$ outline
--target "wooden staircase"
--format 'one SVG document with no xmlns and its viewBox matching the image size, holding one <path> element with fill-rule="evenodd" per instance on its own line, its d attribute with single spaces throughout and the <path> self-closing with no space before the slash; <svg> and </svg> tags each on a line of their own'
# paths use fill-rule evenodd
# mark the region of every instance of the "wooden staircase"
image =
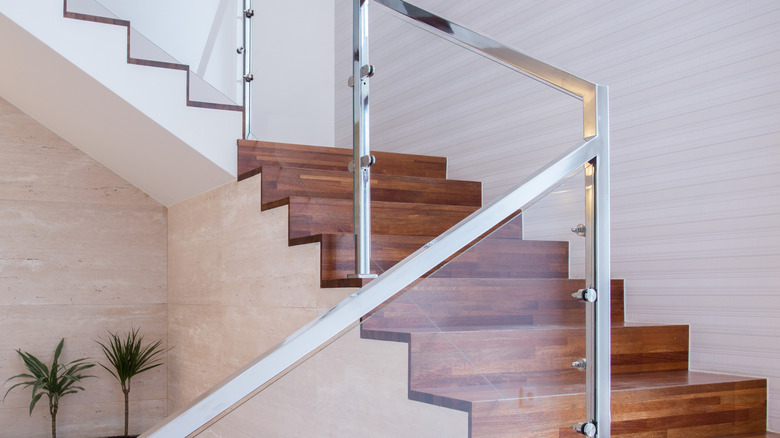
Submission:
<svg viewBox="0 0 780 438">
<path fill-rule="evenodd" d="M 569 295 L 584 286 L 584 280 L 568 279 L 568 242 L 522 241 L 522 224 L 519 216 L 451 262 L 410 287 L 400 297 L 382 307 L 361 323 L 361 338 L 408 343 L 409 353 L 409 399 L 468 412 L 470 437 L 577 437 L 569 426 L 585 420 L 584 374 L 571 367 L 571 362 L 584 356 L 584 308 Z M 675 437 L 778 437 L 766 431 L 766 380 L 688 371 L 688 326 L 624 323 L 623 281 L 612 280 L 612 435 L 638 438 Z M 262 209 L 289 206 L 289 245 L 321 242 L 321 287 L 361 286 L 370 280 L 346 278 L 354 269 L 351 208 L 352 179 L 346 167 L 353 156 L 351 150 L 239 140 L 238 180 L 262 174 Z M 481 206 L 481 183 L 446 179 L 446 159 L 402 154 L 376 153 L 377 163 L 372 169 L 372 259 L 376 273 L 387 269 Z"/>
</svg>

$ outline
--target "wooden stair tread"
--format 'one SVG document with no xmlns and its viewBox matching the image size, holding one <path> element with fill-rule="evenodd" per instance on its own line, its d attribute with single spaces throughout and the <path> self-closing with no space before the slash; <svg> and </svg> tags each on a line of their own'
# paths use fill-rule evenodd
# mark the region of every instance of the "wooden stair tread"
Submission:
<svg viewBox="0 0 780 438">
<path fill-rule="evenodd" d="M 445 398 L 461 400 L 471 403 L 501 400 L 513 400 L 532 399 L 565 395 L 585 395 L 585 378 L 583 373 L 580 383 L 572 380 L 560 381 L 552 379 L 529 382 L 512 382 L 499 384 L 464 387 L 439 387 L 415 388 L 414 391 Z M 619 374 L 612 376 L 612 393 L 648 390 L 663 390 L 672 393 L 684 388 L 700 392 L 710 391 L 712 386 L 731 385 L 742 388 L 757 388 L 765 385 L 766 380 L 740 376 L 676 370 L 674 371 Z"/>
<path fill-rule="evenodd" d="M 395 333 L 404 333 L 414 329 L 425 330 L 431 326 L 430 320 L 435 321 L 437 325 L 451 327 L 486 326 L 505 326 L 510 324 L 537 325 L 571 324 L 584 322 L 583 305 L 570 297 L 571 293 L 585 286 L 584 280 L 561 278 L 439 278 L 433 275 L 407 289 L 402 296 L 387 304 L 364 322 L 362 329 Z M 622 280 L 613 280 L 611 284 L 612 292 L 612 322 L 623 322 L 623 297 L 624 285 Z"/>
<path fill-rule="evenodd" d="M 476 206 L 481 206 L 481 183 L 477 182 L 423 177 L 390 175 L 373 173 L 371 180 L 371 189 L 372 203 L 377 201 Z M 346 171 L 323 170 L 296 168 L 283 168 L 278 166 L 268 165 L 263 167 L 262 188 L 261 192 L 263 209 L 276 206 L 280 200 L 290 196 L 339 199 L 352 199 L 353 183 L 352 174 Z"/>
<path fill-rule="evenodd" d="M 323 147 L 247 140 L 238 140 L 238 181 L 257 175 L 264 164 L 280 165 L 284 167 L 294 167 L 312 169 L 345 171 L 352 158 L 352 149 Z M 447 168 L 447 158 L 408 154 L 380 152 L 371 152 L 376 158 L 376 162 L 371 168 L 372 174 L 385 174 L 437 178 L 446 178 Z"/>
<path fill-rule="evenodd" d="M 721 435 L 716 438 L 780 438 L 780 433 L 764 431 L 765 432 L 757 432 L 744 434 L 734 435 Z"/>
<path fill-rule="evenodd" d="M 432 274 L 434 276 L 442 275 L 450 279 L 435 279 L 441 284 L 454 281 L 459 275 L 514 278 L 532 278 L 536 277 L 559 278 L 567 275 L 567 246 L 565 242 L 538 242 L 513 239 L 490 238 L 462 254 L 456 259 Z M 352 235 L 345 233 L 327 233 L 290 239 L 290 245 L 320 242 L 321 282 L 339 287 L 362 286 L 368 282 L 351 282 L 341 281 L 354 271 L 354 244 Z M 433 239 L 433 236 L 373 235 L 371 271 L 380 274 L 408 256 Z M 622 309 L 622 302 L 616 304 L 615 309 Z"/>
<path fill-rule="evenodd" d="M 491 329 L 474 331 L 429 332 L 414 333 L 409 336 L 410 366 L 409 379 L 411 388 L 444 386 L 453 387 L 483 386 L 488 378 L 491 383 L 498 384 L 509 382 L 531 382 L 552 380 L 556 382 L 582 380 L 582 374 L 571 366 L 572 361 L 585 356 L 585 324 L 577 327 L 538 327 L 528 330 L 501 330 Z M 688 327 L 683 325 L 670 326 L 666 325 L 617 324 L 612 327 L 612 371 L 614 375 L 654 371 L 687 370 L 688 362 Z"/>
<path fill-rule="evenodd" d="M 441 234 L 477 209 L 477 207 L 430 204 L 419 204 L 392 202 L 372 202 L 371 208 L 372 234 L 429 236 Z M 288 203 L 290 211 L 289 218 L 289 238 L 292 239 L 319 234 L 352 233 L 352 200 L 314 198 L 290 197 Z"/>
</svg>

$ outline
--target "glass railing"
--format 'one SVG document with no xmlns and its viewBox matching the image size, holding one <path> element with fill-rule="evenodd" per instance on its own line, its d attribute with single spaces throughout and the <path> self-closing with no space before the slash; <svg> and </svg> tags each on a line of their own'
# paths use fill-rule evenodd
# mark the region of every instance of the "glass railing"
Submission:
<svg viewBox="0 0 780 438">
<path fill-rule="evenodd" d="M 587 222 L 585 192 L 592 167 L 575 166 L 561 181 L 554 181 L 544 197 L 518 193 L 511 195 L 518 209 L 497 201 L 476 215 L 490 215 L 497 226 L 486 229 L 465 222 L 434 241 L 295 335 L 256 364 L 240 372 L 211 395 L 244 389 L 233 406 L 222 406 L 220 416 L 199 426 L 185 416 L 197 413 L 194 408 L 176 417 L 186 429 L 176 429 L 176 420 L 148 436 L 361 436 L 369 432 L 382 436 L 549 436 L 586 418 L 586 374 L 573 364 L 586 356 L 586 303 L 572 298 L 571 294 L 586 287 L 583 264 L 586 239 L 571 232 L 568 225 Z M 284 349 L 297 349 L 301 343 L 313 346 L 300 349 L 300 360 L 288 367 L 281 363 Z M 343 328 L 333 322 L 348 311 L 355 315 L 366 311 L 360 321 Z M 465 232 L 477 238 L 463 246 L 452 241 Z M 262 381 L 256 373 L 264 373 L 269 380 L 256 389 L 250 382 Z M 532 233 L 536 239 L 521 238 Z M 364 299 L 377 301 L 361 305 Z M 382 304 L 384 296 L 394 296 Z"/>
<path fill-rule="evenodd" d="M 293 369 L 197 435 L 201 437 L 268 436 L 384 436 L 407 437 L 549 436 L 585 417 L 585 374 L 570 365 L 585 356 L 585 305 L 572 301 L 571 292 L 584 288 L 584 279 L 569 279 L 569 229 L 563 228 L 548 241 L 523 240 L 525 218 L 543 202 L 549 210 L 570 193 L 584 188 L 582 171 L 555 191 L 433 271 L 415 280 L 393 299 Z M 585 221 L 581 196 L 578 210 L 565 218 L 556 213 L 553 217 L 575 223 Z M 539 220 L 550 210 L 535 212 Z"/>
<path fill-rule="evenodd" d="M 347 278 L 355 273 L 353 232 L 357 228 L 350 213 L 351 174 L 346 168 L 352 157 L 345 155 L 340 164 L 303 174 L 296 158 L 271 152 L 262 171 L 276 185 L 263 186 L 264 208 L 288 204 L 306 210 L 309 220 L 290 224 L 290 243 L 320 242 L 353 256 L 320 261 L 330 267 L 331 285 L 364 285 L 360 290 L 143 436 L 363 436 L 368 430 L 382 436 L 553 436 L 574 426 L 584 435 L 609 437 L 610 334 L 608 124 L 606 87 L 594 85 L 488 40 L 477 38 L 476 46 L 453 40 L 471 34 L 464 29 L 403 2 L 378 1 L 391 9 L 372 8 L 372 64 L 377 66 L 372 80 L 371 140 L 377 163 L 369 167 L 372 184 L 371 209 L 376 213 L 390 203 L 421 204 L 421 223 L 399 215 L 396 224 L 374 220 L 368 262 L 374 280 Z M 449 157 L 449 178 L 483 181 L 486 205 L 462 205 L 462 219 L 448 224 L 426 192 L 406 201 L 383 192 L 384 151 Z M 338 147 L 354 134 L 352 101 L 345 79 L 353 70 L 337 59 L 336 115 Z M 512 126 L 500 117 L 518 105 L 530 108 Z M 388 60 L 411 57 L 417 71 L 396 69 Z M 336 47 L 342 46 L 340 30 L 339 1 L 336 13 Z M 454 67 L 460 64 L 477 73 L 461 77 Z M 496 143 L 513 144 L 517 150 L 493 149 Z M 518 80 L 517 70 L 537 80 Z M 395 21 L 399 7 L 409 13 Z M 516 171 L 498 173 L 494 165 Z M 420 111 L 408 113 L 409 101 Z M 370 68 L 358 69 L 369 78 Z"/>
<path fill-rule="evenodd" d="M 188 9 L 162 10 L 167 6 L 145 2 L 124 2 L 116 0 L 65 0 L 65 14 L 70 17 L 128 27 L 128 62 L 137 64 L 176 69 L 187 71 L 187 105 L 241 111 L 243 98 L 242 57 L 236 50 L 241 46 L 243 14 L 241 0 L 224 0 L 207 10 L 202 7 Z"/>
</svg>

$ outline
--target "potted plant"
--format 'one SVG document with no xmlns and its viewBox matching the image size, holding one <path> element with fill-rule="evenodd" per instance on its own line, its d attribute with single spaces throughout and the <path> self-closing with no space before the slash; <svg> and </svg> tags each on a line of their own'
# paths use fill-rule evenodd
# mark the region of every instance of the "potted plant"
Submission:
<svg viewBox="0 0 780 438">
<path fill-rule="evenodd" d="M 85 370 L 95 365 L 88 362 L 86 358 L 77 359 L 66 364 L 60 364 L 59 359 L 64 343 L 64 337 L 55 349 L 53 361 L 49 367 L 44 364 L 37 358 L 29 353 L 16 350 L 23 360 L 25 366 L 29 372 L 11 377 L 7 381 L 19 378 L 28 380 L 17 383 L 7 390 L 3 402 L 10 391 L 19 386 L 32 387 L 32 399 L 29 410 L 30 416 L 36 404 L 44 394 L 48 396 L 49 402 L 49 410 L 51 417 L 51 424 L 52 438 L 56 438 L 56 418 L 61 398 L 66 395 L 84 391 L 83 387 L 76 385 L 82 380 L 93 376 L 80 374 Z"/>
<path fill-rule="evenodd" d="M 131 380 L 134 376 L 159 366 L 163 364 L 161 355 L 169 350 L 161 347 L 161 340 L 143 346 L 143 336 L 138 336 L 138 328 L 132 328 L 124 338 L 115 333 L 109 332 L 109 338 L 106 342 L 96 341 L 101 347 L 111 367 L 99 363 L 105 369 L 119 381 L 124 397 L 125 414 L 124 419 L 124 436 L 128 437 L 129 413 L 129 394 L 131 387 Z"/>
</svg>

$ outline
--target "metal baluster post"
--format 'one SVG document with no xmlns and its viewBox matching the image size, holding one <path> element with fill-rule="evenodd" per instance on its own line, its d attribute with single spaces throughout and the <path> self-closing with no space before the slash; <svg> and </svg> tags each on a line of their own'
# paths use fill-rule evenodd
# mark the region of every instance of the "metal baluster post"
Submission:
<svg viewBox="0 0 780 438">
<path fill-rule="evenodd" d="M 373 75 L 374 69 L 369 63 L 368 48 L 369 39 L 368 34 L 368 12 L 369 0 L 354 0 L 353 7 L 353 158 L 351 169 L 353 173 L 353 231 L 355 243 L 356 271 L 350 278 L 372 278 L 377 276 L 370 273 L 371 240 L 370 195 L 370 167 L 374 162 L 374 158 L 370 154 L 369 127 L 369 78 Z"/>
<path fill-rule="evenodd" d="M 610 206 L 609 133 L 608 88 L 602 85 L 596 85 L 596 104 L 598 135 L 601 142 L 595 164 L 593 183 L 594 207 L 594 223 L 591 227 L 594 231 L 593 251 L 594 261 L 593 271 L 595 286 L 598 292 L 598 300 L 593 304 L 594 320 L 595 361 L 597 366 L 594 371 L 595 398 L 592 416 L 598 426 L 597 438 L 609 438 L 611 423 L 611 287 L 610 248 Z"/>
<path fill-rule="evenodd" d="M 243 55 L 243 105 L 244 109 L 243 114 L 243 138 L 248 139 L 251 133 L 252 82 L 253 80 L 253 74 L 251 73 L 252 61 L 252 18 L 254 14 L 250 0 L 243 0 L 243 46 L 237 51 Z"/>
<path fill-rule="evenodd" d="M 608 95 L 606 86 L 597 85 L 593 112 L 596 112 L 598 127 L 598 143 L 596 156 L 585 168 L 585 194 L 586 200 L 584 233 L 586 238 L 586 291 L 592 291 L 592 295 L 586 299 L 586 376 L 587 422 L 574 425 L 575 430 L 588 437 L 609 438 L 611 422 L 610 407 L 611 389 L 610 340 L 611 321 L 610 256 L 609 189 L 609 152 Z"/>
</svg>

